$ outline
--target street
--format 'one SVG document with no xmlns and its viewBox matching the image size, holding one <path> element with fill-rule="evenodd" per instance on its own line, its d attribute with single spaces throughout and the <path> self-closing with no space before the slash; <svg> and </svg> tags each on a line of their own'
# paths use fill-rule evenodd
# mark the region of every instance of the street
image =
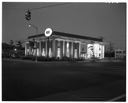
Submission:
<svg viewBox="0 0 128 103">
<path fill-rule="evenodd" d="M 6 60 L 2 59 L 2 100 L 5 101 L 125 101 L 126 89 L 126 63 L 124 62 L 78 62 L 80 63 L 74 62 L 38 62 L 30 61 Z"/>
</svg>

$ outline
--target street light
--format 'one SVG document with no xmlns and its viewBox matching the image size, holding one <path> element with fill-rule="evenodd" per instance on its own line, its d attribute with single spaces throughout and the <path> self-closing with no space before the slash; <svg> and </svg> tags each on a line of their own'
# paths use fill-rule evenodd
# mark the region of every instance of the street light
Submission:
<svg viewBox="0 0 128 103">
<path fill-rule="evenodd" d="M 38 34 L 38 27 L 32 24 L 29 24 L 28 27 L 32 27 L 36 30 L 36 34 Z M 36 46 L 36 63 L 37 61 L 37 42 L 35 40 Z"/>
<path fill-rule="evenodd" d="M 49 54 L 49 47 L 50 43 L 49 38 L 52 34 L 52 32 L 53 32 L 51 28 L 46 28 L 45 33 L 44 31 L 45 36 L 48 38 L 48 42 L 47 47 L 48 47 L 47 51 L 48 49 L 47 54 L 48 59 L 50 57 Z"/>
<path fill-rule="evenodd" d="M 29 24 L 28 27 L 32 27 L 36 30 L 36 34 L 38 34 L 38 27 L 32 24 Z"/>
</svg>

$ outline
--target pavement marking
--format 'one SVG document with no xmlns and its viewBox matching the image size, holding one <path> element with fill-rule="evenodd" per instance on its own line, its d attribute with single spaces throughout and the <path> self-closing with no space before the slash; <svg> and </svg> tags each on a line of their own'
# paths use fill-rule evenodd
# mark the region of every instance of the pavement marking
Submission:
<svg viewBox="0 0 128 103">
<path fill-rule="evenodd" d="M 122 98 L 126 96 L 127 95 L 123 94 L 122 95 L 112 98 L 114 99 L 107 100 L 110 101 L 115 101 Z"/>
</svg>

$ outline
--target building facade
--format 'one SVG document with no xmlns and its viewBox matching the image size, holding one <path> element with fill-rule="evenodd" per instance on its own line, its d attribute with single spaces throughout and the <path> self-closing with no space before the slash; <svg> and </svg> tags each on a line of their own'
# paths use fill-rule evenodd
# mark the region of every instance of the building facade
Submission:
<svg viewBox="0 0 128 103">
<path fill-rule="evenodd" d="M 65 57 L 78 59 L 81 58 L 85 59 L 89 59 L 93 57 L 100 58 L 98 59 L 103 59 L 104 57 L 104 47 L 103 40 L 99 38 L 95 38 L 91 37 L 77 35 L 66 33 L 59 32 L 55 31 L 48 31 L 44 34 L 40 34 L 31 36 L 28 37 L 26 42 L 25 43 L 25 55 L 28 56 L 28 55 L 35 56 L 39 56 L 51 58 L 53 57 L 61 59 L 61 58 Z M 49 34 L 50 32 L 50 36 Z"/>
<path fill-rule="evenodd" d="M 116 49 L 115 52 L 115 59 L 124 59 L 126 56 L 126 51 L 120 49 Z"/>
</svg>

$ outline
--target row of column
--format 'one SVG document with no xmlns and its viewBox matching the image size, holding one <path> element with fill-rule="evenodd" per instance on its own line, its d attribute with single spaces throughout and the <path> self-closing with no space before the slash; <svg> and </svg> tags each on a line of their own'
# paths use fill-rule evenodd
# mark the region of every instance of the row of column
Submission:
<svg viewBox="0 0 128 103">
<path fill-rule="evenodd" d="M 57 40 L 56 40 L 55 43 L 55 56 L 60 57 L 60 58 L 63 57 L 68 57 L 75 58 L 79 58 L 79 43 L 78 42 L 76 43 L 72 41 Z"/>
<path fill-rule="evenodd" d="M 84 44 L 83 46 L 80 42 L 72 41 L 68 41 L 59 39 L 55 40 L 57 39 L 52 40 L 54 39 L 45 39 L 47 40 L 38 41 L 32 45 L 30 43 L 26 43 L 25 48 L 25 55 L 41 56 L 48 57 L 53 57 L 60 58 L 64 57 L 77 58 L 83 58 L 87 59 L 92 57 L 94 55 L 96 57 L 101 59 L 104 58 L 104 45 L 101 45 L 97 43 L 93 44 Z M 86 50 L 83 50 L 84 49 Z"/>
<path fill-rule="evenodd" d="M 62 58 L 63 57 L 79 58 L 80 50 L 80 44 L 77 42 L 70 41 L 58 40 L 54 40 L 49 39 L 42 41 L 37 41 L 32 47 L 31 44 L 28 42 L 26 43 L 25 48 L 25 55 L 41 56 L 54 57 Z"/>
</svg>

